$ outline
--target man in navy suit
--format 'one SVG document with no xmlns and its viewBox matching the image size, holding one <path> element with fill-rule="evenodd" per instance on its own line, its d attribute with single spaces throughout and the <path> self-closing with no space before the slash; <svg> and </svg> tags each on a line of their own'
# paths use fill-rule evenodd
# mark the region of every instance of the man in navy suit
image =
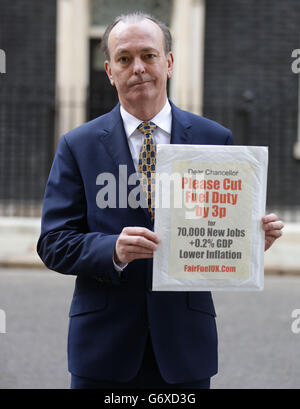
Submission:
<svg viewBox="0 0 300 409">
<path fill-rule="evenodd" d="M 159 245 L 160 239 L 153 230 L 153 222 L 148 209 L 143 207 L 133 208 L 124 203 L 124 188 L 128 197 L 135 187 L 128 185 L 126 176 L 119 168 L 126 169 L 128 176 L 137 173 L 143 136 L 138 128 L 141 122 L 149 121 L 156 126 L 152 136 L 156 143 L 197 144 L 221 145 L 232 144 L 231 132 L 215 122 L 180 110 L 168 100 L 166 89 L 167 79 L 171 77 L 173 65 L 170 34 L 165 25 L 147 15 L 136 14 L 119 17 L 106 31 L 103 41 L 107 57 L 105 68 L 111 84 L 117 88 L 120 103 L 110 112 L 71 131 L 61 137 L 46 188 L 42 219 L 42 229 L 37 251 L 47 267 L 58 272 L 77 276 L 74 294 L 71 306 L 68 345 L 69 370 L 72 375 L 72 388 L 104 388 L 108 387 L 139 388 L 209 388 L 210 377 L 217 373 L 217 337 L 214 306 L 210 292 L 151 292 L 153 253 Z M 266 232 L 266 250 L 280 234 L 283 225 L 274 214 L 263 218 L 262 225 Z M 111 193 L 108 186 L 113 186 L 116 193 L 115 205 L 103 206 L 103 202 Z M 104 184 L 106 175 L 112 175 L 116 183 Z M 106 188 L 107 196 L 98 194 Z"/>
</svg>

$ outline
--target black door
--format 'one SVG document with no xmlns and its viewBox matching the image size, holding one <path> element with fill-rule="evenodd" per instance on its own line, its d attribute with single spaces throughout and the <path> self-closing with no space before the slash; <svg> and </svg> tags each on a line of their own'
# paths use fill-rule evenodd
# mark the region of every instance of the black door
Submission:
<svg viewBox="0 0 300 409">
<path fill-rule="evenodd" d="M 100 48 L 101 40 L 95 39 L 90 39 L 90 73 L 88 99 L 88 110 L 87 115 L 89 120 L 93 119 L 111 110 L 115 106 L 118 101 L 117 93 L 115 87 L 111 86 L 104 68 L 104 57 Z"/>
</svg>

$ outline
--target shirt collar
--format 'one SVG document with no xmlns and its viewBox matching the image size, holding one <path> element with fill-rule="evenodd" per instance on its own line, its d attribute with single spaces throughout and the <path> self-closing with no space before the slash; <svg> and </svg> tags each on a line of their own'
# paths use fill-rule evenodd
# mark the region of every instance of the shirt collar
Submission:
<svg viewBox="0 0 300 409">
<path fill-rule="evenodd" d="M 162 110 L 153 118 L 150 120 L 153 122 L 160 128 L 169 134 L 171 134 L 172 119 L 171 108 L 168 98 L 166 103 Z M 141 120 L 135 117 L 126 111 L 121 105 L 120 109 L 120 113 L 123 121 L 125 132 L 128 139 L 141 123 Z"/>
</svg>

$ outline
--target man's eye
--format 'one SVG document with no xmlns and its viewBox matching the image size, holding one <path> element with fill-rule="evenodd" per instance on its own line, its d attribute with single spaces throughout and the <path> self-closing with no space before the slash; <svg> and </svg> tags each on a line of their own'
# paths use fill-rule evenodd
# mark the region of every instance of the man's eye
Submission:
<svg viewBox="0 0 300 409">
<path fill-rule="evenodd" d="M 127 57 L 120 57 L 119 61 L 124 64 L 125 62 L 126 64 L 129 60 L 129 58 Z"/>
<path fill-rule="evenodd" d="M 146 59 L 154 59 L 155 58 L 155 54 L 147 54 L 146 57 Z"/>
</svg>

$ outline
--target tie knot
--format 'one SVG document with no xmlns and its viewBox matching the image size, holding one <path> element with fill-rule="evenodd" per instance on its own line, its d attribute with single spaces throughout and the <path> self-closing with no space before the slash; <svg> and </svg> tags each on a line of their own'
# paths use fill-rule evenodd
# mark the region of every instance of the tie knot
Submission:
<svg viewBox="0 0 300 409">
<path fill-rule="evenodd" d="M 148 135 L 152 135 L 155 130 L 158 127 L 153 122 L 149 121 L 144 121 L 139 125 L 138 130 L 144 134 L 145 135 L 150 134 Z"/>
</svg>

